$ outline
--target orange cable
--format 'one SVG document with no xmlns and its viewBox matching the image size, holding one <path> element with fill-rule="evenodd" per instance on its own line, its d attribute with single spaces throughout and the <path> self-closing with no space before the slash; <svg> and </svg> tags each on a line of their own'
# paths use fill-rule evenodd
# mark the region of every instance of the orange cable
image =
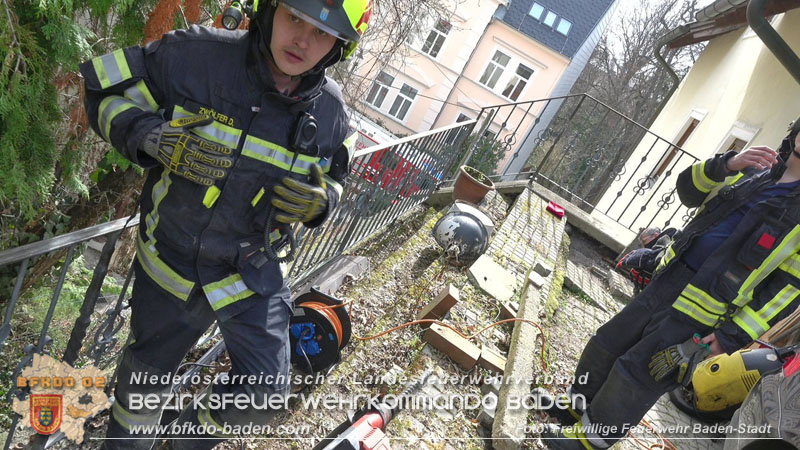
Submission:
<svg viewBox="0 0 800 450">
<path fill-rule="evenodd" d="M 545 356 L 546 352 L 546 343 L 544 331 L 538 323 L 527 319 L 513 318 L 499 321 L 491 324 L 483 328 L 477 332 L 469 336 L 462 334 L 459 330 L 448 324 L 437 320 L 429 319 L 425 319 L 410 321 L 386 330 L 374 335 L 364 337 L 357 335 L 353 330 L 352 337 L 358 340 L 363 341 L 373 340 L 377 338 L 410 326 L 420 324 L 437 324 L 451 330 L 461 337 L 468 340 L 472 340 L 485 331 L 491 328 L 507 323 L 518 321 L 528 323 L 535 326 L 539 331 L 542 338 L 542 346 L 540 358 L 545 374 L 548 370 Z M 318 311 L 324 309 L 330 310 L 350 305 L 348 312 L 348 316 L 352 319 L 352 307 L 353 301 L 348 301 L 338 305 L 322 305 L 316 308 Z M 333 315 L 335 319 L 334 326 L 341 326 L 337 317 Z"/>
</svg>

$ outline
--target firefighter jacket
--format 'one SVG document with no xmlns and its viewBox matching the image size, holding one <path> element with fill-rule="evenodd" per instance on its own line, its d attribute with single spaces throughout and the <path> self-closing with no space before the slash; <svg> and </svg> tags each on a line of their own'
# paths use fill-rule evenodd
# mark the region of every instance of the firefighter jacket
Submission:
<svg viewBox="0 0 800 450">
<path fill-rule="evenodd" d="M 318 161 L 327 175 L 329 204 L 326 213 L 305 226 L 313 227 L 321 224 L 339 200 L 350 157 L 345 144 L 347 129 L 346 111 L 339 86 L 322 73 L 305 76 L 291 98 L 276 91 L 255 32 L 229 31 L 193 26 L 189 29 L 171 32 L 147 46 L 121 49 L 84 63 L 80 67 L 86 86 L 86 107 L 92 128 L 130 161 L 150 169 L 141 198 L 141 220 L 137 242 L 137 260 L 148 275 L 164 290 L 185 301 L 195 289 L 202 289 L 218 316 L 229 317 L 247 308 L 251 302 L 277 292 L 286 284 L 278 263 L 258 257 L 264 243 L 264 233 L 270 213 L 272 188 L 285 175 L 306 181 L 312 164 Z M 162 122 L 199 113 L 209 115 L 215 120 L 209 125 L 192 129 L 197 135 L 234 149 L 234 163 L 226 178 L 207 188 L 172 174 L 137 148 L 147 132 Z M 293 152 L 289 144 L 296 120 L 305 111 L 317 118 L 319 155 L 310 156 Z M 273 231 L 271 240 L 281 237 Z"/>
<path fill-rule="evenodd" d="M 797 307 L 800 283 L 800 189 L 796 189 L 786 196 L 770 198 L 756 204 L 745 214 L 732 233 L 704 262 L 673 304 L 673 308 L 681 315 L 687 315 L 703 325 L 717 328 L 715 334 L 726 352 L 731 353 L 757 338 Z M 699 208 L 696 216 L 675 238 L 657 269 L 660 274 L 677 260 L 696 238 L 723 221 L 728 215 L 746 203 L 753 194 L 779 179 L 785 167 L 777 164 L 772 169 L 731 174 L 725 167 L 725 162 L 735 154 L 730 152 L 695 164 L 682 172 L 678 177 L 677 190 L 681 200 L 686 206 Z"/>
</svg>

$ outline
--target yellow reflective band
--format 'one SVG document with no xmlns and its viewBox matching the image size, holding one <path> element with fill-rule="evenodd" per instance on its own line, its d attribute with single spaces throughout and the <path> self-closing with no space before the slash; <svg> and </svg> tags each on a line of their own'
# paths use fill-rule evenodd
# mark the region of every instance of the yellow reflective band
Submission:
<svg viewBox="0 0 800 450">
<path fill-rule="evenodd" d="M 215 186 L 211 186 L 207 188 L 206 193 L 204 197 L 203 202 L 206 208 L 211 208 L 219 197 L 222 192 Z"/>
<path fill-rule="evenodd" d="M 148 109 L 152 112 L 158 111 L 159 107 L 143 80 L 140 80 L 133 86 L 125 90 L 124 97 L 129 99 L 141 107 Z"/>
<path fill-rule="evenodd" d="M 242 131 L 214 120 L 208 125 L 190 128 L 192 132 L 203 138 L 219 144 L 233 149 L 237 148 Z M 180 106 L 176 105 L 173 112 L 173 120 L 196 115 L 197 114 L 187 110 Z"/>
<path fill-rule="evenodd" d="M 745 305 L 733 318 L 733 322 L 737 324 L 742 329 L 753 339 L 756 339 L 769 329 L 769 325 L 750 308 Z"/>
<path fill-rule="evenodd" d="M 270 243 L 272 243 L 280 239 L 281 237 L 280 231 L 277 229 L 276 229 L 272 231 L 269 236 L 270 240 Z"/>
<path fill-rule="evenodd" d="M 245 143 L 242 151 L 242 155 L 273 165 L 282 169 L 303 175 L 308 175 L 312 164 L 320 162 L 320 158 L 300 154 L 296 154 L 278 145 L 268 141 L 251 136 L 246 136 Z"/>
<path fill-rule="evenodd" d="M 154 205 L 152 210 L 145 219 L 146 227 L 145 232 L 148 238 L 148 245 L 154 245 L 156 241 L 154 235 L 154 231 L 158 224 L 160 217 L 158 210 L 160 203 L 166 196 L 171 183 L 168 170 L 163 170 L 161 178 L 154 186 L 151 193 L 153 204 Z"/>
<path fill-rule="evenodd" d="M 199 422 L 204 425 L 207 431 L 210 428 L 217 431 L 216 433 L 208 433 L 213 436 L 221 438 L 228 438 L 233 437 L 220 432 L 225 428 L 217 422 L 211 415 L 212 408 L 209 407 L 209 401 L 212 394 L 213 396 L 213 383 L 207 389 L 208 393 L 204 401 L 205 407 L 198 408 L 198 412 L 197 417 Z M 212 425 L 215 428 L 211 428 Z"/>
<path fill-rule="evenodd" d="M 262 187 L 258 192 L 254 198 L 252 199 L 251 204 L 254 208 L 255 207 L 263 196 L 265 192 L 264 188 Z"/>
<path fill-rule="evenodd" d="M 137 232 L 136 253 L 137 259 L 145 271 L 152 280 L 162 288 L 179 299 L 186 301 L 191 293 L 194 283 L 182 277 L 159 258 L 156 253 L 147 245 L 142 241 L 141 237 Z"/>
<path fill-rule="evenodd" d="M 762 281 L 785 261 L 798 252 L 800 248 L 800 225 L 796 225 L 758 268 L 752 271 L 740 287 L 737 298 L 732 303 L 737 306 L 744 306 L 752 300 L 753 291 Z"/>
<path fill-rule="evenodd" d="M 795 277 L 796 278 L 800 279 L 800 255 L 795 254 L 791 256 L 779 266 L 779 270 L 780 269 Z"/>
<path fill-rule="evenodd" d="M 348 161 L 352 161 L 353 156 L 355 152 L 357 142 L 358 132 L 355 132 L 348 136 L 343 143 L 348 152 Z"/>
<path fill-rule="evenodd" d="M 121 48 L 112 52 L 120 73 L 121 81 L 127 80 L 133 77 L 131 73 L 125 57 L 124 52 Z"/>
<path fill-rule="evenodd" d="M 683 296 L 693 301 L 699 306 L 712 313 L 720 315 L 724 315 L 727 310 L 727 304 L 718 301 L 702 290 L 690 284 L 688 284 L 682 293 Z"/>
<path fill-rule="evenodd" d="M 342 185 L 332 178 L 327 175 L 323 175 L 323 178 L 327 184 L 335 190 L 340 198 L 342 197 L 343 193 L 343 189 Z"/>
<path fill-rule="evenodd" d="M 709 326 L 714 326 L 720 318 L 706 311 L 699 307 L 693 302 L 682 297 L 679 297 L 672 305 L 676 310 L 680 311 L 694 319 L 700 323 Z"/>
<path fill-rule="evenodd" d="M 657 272 L 663 268 L 674 258 L 675 252 L 671 243 L 666 250 L 655 270 Z"/>
<path fill-rule="evenodd" d="M 800 294 L 800 290 L 791 285 L 787 285 L 772 299 L 761 308 L 758 312 L 758 316 L 767 322 L 773 318 L 787 306 L 793 302 L 796 297 Z"/>
<path fill-rule="evenodd" d="M 110 130 L 113 119 L 121 113 L 129 109 L 134 108 L 141 109 L 138 105 L 123 97 L 119 96 L 108 96 L 102 100 L 98 108 L 98 128 L 99 126 L 103 138 L 108 142 L 110 142 Z"/>
<path fill-rule="evenodd" d="M 119 401 L 115 401 L 112 407 L 112 415 L 115 421 L 129 431 L 133 428 L 131 427 L 153 425 L 159 423 L 161 414 L 161 408 L 149 414 L 141 414 L 133 413 L 124 409 L 121 405 Z"/>
<path fill-rule="evenodd" d="M 218 310 L 223 307 L 240 300 L 251 296 L 256 293 L 249 289 L 243 281 L 241 275 L 235 274 L 216 282 L 204 285 L 203 289 L 210 304 L 213 310 Z"/>
<path fill-rule="evenodd" d="M 102 89 L 115 85 L 132 78 L 131 72 L 127 63 L 122 49 L 118 49 L 111 53 L 97 57 L 92 59 L 92 64 L 99 81 Z"/>
<path fill-rule="evenodd" d="M 713 181 L 707 177 L 704 171 L 706 161 L 701 162 L 692 166 L 692 178 L 694 186 L 701 192 L 705 193 L 709 193 L 718 183 Z"/>
</svg>

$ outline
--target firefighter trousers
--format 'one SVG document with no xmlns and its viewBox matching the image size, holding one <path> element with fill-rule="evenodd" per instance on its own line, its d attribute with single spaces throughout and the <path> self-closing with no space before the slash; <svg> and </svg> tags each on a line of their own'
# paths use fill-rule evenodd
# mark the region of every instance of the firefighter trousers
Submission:
<svg viewBox="0 0 800 450">
<path fill-rule="evenodd" d="M 575 372 L 575 380 L 586 373 L 586 384 L 572 386 L 571 393 L 584 395 L 589 405 L 583 420 L 605 432 L 586 437 L 593 437 L 609 446 L 624 436 L 629 428 L 637 426 L 644 415 L 663 394 L 680 387 L 675 378 L 669 377 L 658 384 L 649 373 L 648 365 L 653 354 L 668 347 L 688 340 L 695 332 L 706 336 L 712 329 L 683 316 L 672 308 L 672 304 L 695 273 L 681 262 L 677 260 L 669 269 L 650 283 L 646 289 L 599 329 L 584 349 Z M 595 445 L 601 449 L 605 445 Z"/>
<path fill-rule="evenodd" d="M 276 294 L 254 303 L 252 307 L 232 317 L 218 320 L 200 288 L 185 302 L 163 290 L 135 263 L 136 278 L 133 289 L 130 319 L 132 338 L 123 353 L 118 370 L 115 397 L 104 449 L 150 450 L 158 434 L 172 437 L 172 448 L 177 449 L 210 449 L 230 436 L 223 431 L 229 428 L 244 424 L 266 425 L 277 410 L 266 407 L 265 398 L 276 402 L 289 391 L 288 375 L 290 360 L 288 330 L 290 312 L 290 292 L 285 286 Z M 216 319 L 230 357 L 231 369 L 226 376 L 207 375 L 188 381 L 208 384 L 206 389 L 181 399 L 170 396 L 177 369 L 186 354 Z M 182 408 L 181 417 L 168 428 L 156 429 L 165 409 L 177 410 Z M 225 398 L 231 399 L 244 398 L 243 403 L 225 403 Z"/>
</svg>

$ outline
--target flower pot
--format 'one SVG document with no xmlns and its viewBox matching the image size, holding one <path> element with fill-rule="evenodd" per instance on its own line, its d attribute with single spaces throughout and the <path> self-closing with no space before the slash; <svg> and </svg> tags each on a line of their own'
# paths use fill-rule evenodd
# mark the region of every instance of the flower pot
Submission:
<svg viewBox="0 0 800 450">
<path fill-rule="evenodd" d="M 461 166 L 454 187 L 452 195 L 454 200 L 461 200 L 475 204 L 480 203 L 488 192 L 495 189 L 494 183 L 484 174 L 468 166 Z"/>
</svg>

